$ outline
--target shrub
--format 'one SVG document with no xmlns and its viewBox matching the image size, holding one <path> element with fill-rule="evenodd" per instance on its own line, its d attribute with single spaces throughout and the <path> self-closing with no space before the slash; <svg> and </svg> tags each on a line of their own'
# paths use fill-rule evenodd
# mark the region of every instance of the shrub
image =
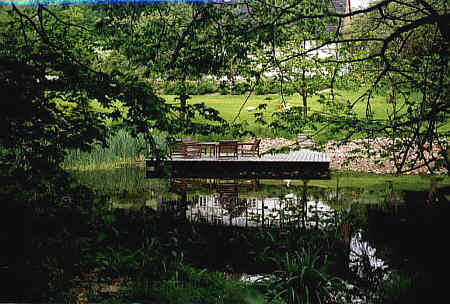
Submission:
<svg viewBox="0 0 450 304">
<path fill-rule="evenodd" d="M 205 81 L 201 81 L 197 82 L 196 87 L 195 93 L 193 93 L 191 94 L 201 95 L 205 94 L 218 92 L 218 88 L 216 84 L 212 81 L 211 80 L 207 80 Z"/>
<path fill-rule="evenodd" d="M 250 85 L 246 82 L 238 82 L 234 84 L 234 85 L 231 89 L 231 94 L 235 95 L 239 95 L 244 94 L 250 89 Z"/>
<path fill-rule="evenodd" d="M 185 83 L 187 92 L 187 94 L 192 95 L 200 95 L 218 92 L 219 89 L 213 80 L 202 80 L 198 81 L 188 81 Z M 182 87 L 182 83 L 178 81 L 166 81 L 163 85 L 163 94 L 179 95 L 181 91 Z"/>
<path fill-rule="evenodd" d="M 412 278 L 398 272 L 392 272 L 387 280 L 382 281 L 377 290 L 378 297 L 377 302 L 385 304 L 394 303 L 420 303 L 417 300 L 416 287 Z"/>
<path fill-rule="evenodd" d="M 165 81 L 163 85 L 163 93 L 166 94 L 178 95 L 180 92 L 180 84 L 179 82 Z"/>
<path fill-rule="evenodd" d="M 279 94 L 281 91 L 281 85 L 279 81 L 274 79 L 266 79 L 268 80 L 263 80 L 258 83 L 259 84 L 255 86 L 255 94 L 257 95 L 274 94 Z M 291 95 L 295 93 L 292 84 L 288 83 L 289 82 L 284 82 L 283 85 L 283 94 L 287 95 Z"/>
<path fill-rule="evenodd" d="M 337 279 L 330 276 L 329 272 L 330 262 L 325 254 L 324 256 L 318 249 L 314 249 L 310 246 L 305 247 L 300 250 L 292 253 L 285 253 L 285 256 L 275 260 L 279 265 L 279 269 L 271 279 L 267 282 L 269 292 L 274 299 L 282 299 L 288 303 L 321 303 L 330 297 L 330 293 L 329 289 Z"/>
</svg>

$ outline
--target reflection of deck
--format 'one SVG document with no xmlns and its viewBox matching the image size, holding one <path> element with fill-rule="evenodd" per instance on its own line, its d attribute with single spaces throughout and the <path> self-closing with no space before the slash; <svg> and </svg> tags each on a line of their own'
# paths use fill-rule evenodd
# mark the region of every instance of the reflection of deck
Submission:
<svg viewBox="0 0 450 304">
<path fill-rule="evenodd" d="M 194 195 L 189 197 L 185 200 L 166 200 L 162 198 L 159 199 L 158 210 L 164 212 L 186 219 L 192 222 L 205 223 L 217 225 L 244 227 L 254 227 L 277 228 L 287 227 L 324 228 L 335 223 L 334 219 L 335 213 L 329 206 L 319 201 L 312 201 L 301 198 L 295 194 L 291 193 L 282 197 L 240 197 L 236 196 L 234 201 L 223 201 L 219 193 L 208 195 Z"/>
<path fill-rule="evenodd" d="M 318 152 L 308 150 L 292 151 L 287 154 L 265 155 L 261 157 L 240 157 L 236 159 L 220 159 L 209 157 L 187 159 L 189 158 L 183 158 L 167 160 L 160 163 L 150 160 L 146 160 L 147 172 L 147 177 L 151 178 L 164 177 L 169 176 L 175 178 L 250 178 L 273 179 L 328 179 L 330 158 L 326 153 Z"/>
</svg>

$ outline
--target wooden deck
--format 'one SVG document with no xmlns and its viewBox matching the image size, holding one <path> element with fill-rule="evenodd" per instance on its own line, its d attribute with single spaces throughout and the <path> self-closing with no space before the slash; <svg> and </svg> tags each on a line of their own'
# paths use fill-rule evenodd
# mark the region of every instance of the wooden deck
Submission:
<svg viewBox="0 0 450 304">
<path fill-rule="evenodd" d="M 220 159 L 206 156 L 199 158 L 176 158 L 159 162 L 152 160 L 146 160 L 147 172 L 147 178 L 159 178 L 163 177 L 182 178 L 212 178 L 235 179 L 241 178 L 262 179 L 329 179 L 330 175 L 329 168 L 330 160 L 329 156 L 325 153 L 308 150 L 292 151 L 287 154 L 264 155 L 260 158 L 256 157 L 244 157 L 225 159 Z"/>
</svg>

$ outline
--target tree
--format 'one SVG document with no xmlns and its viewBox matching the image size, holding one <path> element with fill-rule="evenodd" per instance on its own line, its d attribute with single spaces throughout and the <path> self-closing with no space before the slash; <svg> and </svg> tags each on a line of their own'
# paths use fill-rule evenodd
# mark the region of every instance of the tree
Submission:
<svg viewBox="0 0 450 304">
<path fill-rule="evenodd" d="M 391 139 L 386 147 L 386 153 L 395 163 L 397 172 L 404 172 L 424 166 L 431 172 L 443 165 L 448 168 L 447 143 L 446 139 L 449 135 L 444 126 L 447 122 L 449 107 L 449 73 L 448 64 L 449 56 L 448 13 L 449 5 L 444 1 L 382 1 L 374 5 L 375 9 L 368 9 L 367 13 L 356 17 L 350 33 L 351 37 L 348 42 L 352 57 L 348 62 L 354 63 L 358 72 L 365 75 L 372 84 L 366 95 L 366 124 L 354 124 L 359 128 L 374 136 L 381 136 Z M 386 106 L 387 120 L 375 119 L 370 106 L 371 95 L 377 90 L 384 87 L 391 90 Z"/>
<path fill-rule="evenodd" d="M 407 156 L 413 145 L 420 148 L 417 159 L 426 159 L 425 152 L 437 143 L 444 150 L 448 147 L 441 139 L 447 135 L 439 126 L 447 121 L 448 104 L 448 63 L 449 23 L 448 2 L 441 0 L 408 0 L 404 1 L 384 0 L 363 9 L 345 13 L 332 10 L 305 10 L 305 2 L 300 0 L 280 1 L 252 0 L 222 4 L 212 3 L 192 5 L 110 5 L 92 8 L 90 12 L 95 18 L 80 19 L 88 10 L 70 22 L 67 15 L 73 8 L 46 7 L 41 5 L 31 8 L 3 7 L 2 44 L 0 55 L 9 68 L 3 71 L 2 80 L 8 81 L 9 90 L 19 90 L 21 78 L 30 75 L 29 84 L 39 83 L 22 98 L 51 113 L 66 114 L 51 103 L 56 97 L 76 100 L 80 105 L 78 117 L 87 125 L 98 126 L 96 133 L 86 127 L 83 143 L 87 149 L 91 142 L 104 138 L 105 131 L 99 123 L 102 119 L 89 112 L 88 100 L 95 98 L 107 107 L 112 99 L 122 101 L 130 110 L 124 122 L 138 132 L 148 132 L 149 127 L 172 131 L 185 130 L 204 133 L 221 130 L 221 121 L 215 112 L 202 106 L 187 107 L 185 90 L 180 93 L 182 111 L 190 118 L 198 112 L 215 122 L 203 128 L 196 124 L 182 123 L 174 113 L 179 109 L 168 105 L 156 96 L 135 70 L 146 66 L 148 75 L 182 80 L 203 75 L 229 75 L 234 71 L 256 81 L 266 71 L 292 63 L 293 68 L 300 68 L 294 60 L 307 56 L 324 46 L 337 45 L 348 54 L 327 60 L 343 71 L 356 69 L 358 64 L 365 65 L 364 77 L 373 75 L 373 85 L 366 95 L 348 105 L 349 115 L 339 115 L 335 112 L 313 117 L 334 127 L 347 130 L 346 139 L 363 132 L 372 136 L 394 136 L 403 138 L 403 142 L 394 142 L 387 151 L 398 160 L 398 171 L 404 170 Z M 390 120 L 376 120 L 371 110 L 371 99 L 374 91 L 391 82 L 396 83 L 396 105 L 391 104 Z M 95 69 L 93 63 L 99 48 L 104 51 L 110 50 L 126 57 L 129 68 L 121 71 L 115 68 L 103 73 Z M 319 42 L 304 49 L 290 47 L 280 59 L 277 50 L 285 46 L 295 31 L 309 33 L 307 39 Z M 344 32 L 344 20 L 351 18 L 355 21 L 360 16 L 368 16 L 365 32 Z M 334 25 L 335 32 L 324 37 L 323 32 L 311 30 L 321 22 Z M 365 102 L 367 117 L 359 118 L 349 112 L 356 104 Z M 22 125 L 27 126 L 39 117 L 30 116 L 19 123 L 8 121 L 6 130 Z M 37 132 L 42 135 L 33 148 L 40 150 L 47 138 L 51 144 L 55 139 L 48 133 Z M 423 33 L 433 33 L 420 47 L 415 47 L 413 38 L 424 36 Z M 62 151 L 71 144 L 68 136 L 52 148 Z M 331 1 L 319 0 L 307 4 L 313 7 L 331 7 Z M 447 163 L 447 153 L 442 153 L 438 158 Z M 16 95 L 10 103 L 24 102 Z M 18 145 L 8 146 L 8 151 L 13 151 Z M 118 113 L 112 112 L 110 116 L 117 120 Z M 15 132 L 3 132 L 4 138 Z M 411 166 L 432 164 L 422 162 Z M 17 137 L 25 133 L 17 131 Z M 55 123 L 48 121 L 49 128 Z M 28 72 L 17 73 L 21 69 Z M 4 139 L 4 143 L 13 141 Z"/>
<path fill-rule="evenodd" d="M 181 116 L 184 120 L 190 110 L 187 106 L 188 95 L 185 82 L 190 79 L 198 79 L 205 75 L 222 75 L 233 58 L 235 45 L 226 42 L 226 36 L 220 22 L 224 20 L 231 11 L 210 4 L 186 3 L 162 3 L 158 5 L 138 5 L 133 4 L 122 6 L 109 5 L 104 7 L 105 16 L 97 25 L 98 30 L 104 38 L 104 48 L 117 50 L 129 60 L 134 68 L 143 67 L 145 71 L 145 75 L 154 79 L 179 81 L 179 95 Z M 203 109 L 202 114 L 215 113 L 206 117 L 224 124 L 224 121 L 219 119 L 213 109 Z"/>
<path fill-rule="evenodd" d="M 164 101 L 153 94 L 150 87 L 132 77 L 119 73 L 112 76 L 93 70 L 90 65 L 95 53 L 95 39 L 89 17 L 79 7 L 54 7 L 50 9 L 42 5 L 20 8 L 13 5 L 1 7 L 0 54 L 1 69 L 0 74 L 3 109 L 0 118 L 1 123 L 0 142 L 2 149 L 2 166 L 23 172 L 28 178 L 39 177 L 45 172 L 57 169 L 65 154 L 66 149 L 75 148 L 89 150 L 95 142 L 105 143 L 109 132 L 105 124 L 106 117 L 115 120 L 121 115 L 116 111 L 109 113 L 99 113 L 90 107 L 90 102 L 95 99 L 108 109 L 114 100 L 119 100 L 130 109 L 124 123 L 133 128 L 134 133 L 145 133 L 153 142 L 148 130 L 152 127 L 164 128 L 168 124 Z M 80 24 L 72 23 L 73 19 Z"/>
<path fill-rule="evenodd" d="M 323 47 L 337 45 L 342 52 L 338 58 L 328 59 L 329 63 L 336 64 L 339 72 L 354 71 L 359 67 L 370 87 L 365 94 L 347 105 L 332 104 L 331 110 L 340 109 L 347 111 L 343 114 L 332 112 L 314 116 L 319 121 L 327 124 L 335 131 L 346 130 L 343 142 L 355 136 L 373 137 L 380 136 L 393 138 L 386 147 L 386 156 L 390 156 L 395 162 L 398 173 L 425 166 L 433 173 L 435 164 L 448 167 L 448 145 L 445 139 L 448 135 L 442 126 L 446 124 L 449 108 L 448 82 L 449 78 L 448 62 L 449 56 L 449 1 L 437 0 L 409 0 L 403 1 L 385 0 L 374 3 L 369 7 L 344 13 L 333 11 L 306 13 L 301 10 L 304 5 L 303 1 L 292 1 L 274 4 L 270 1 L 257 2 L 279 12 L 276 18 L 259 18 L 260 22 L 246 28 L 246 34 L 267 30 L 277 33 L 283 28 L 290 27 L 302 20 L 314 20 L 333 19 L 336 26 L 335 34 L 325 38 L 321 43 L 311 46 L 307 49 L 292 49 L 283 62 L 307 55 Z M 391 107 L 387 120 L 376 119 L 371 107 L 373 93 L 389 83 L 395 84 L 396 98 L 395 104 L 386 104 Z M 359 103 L 364 103 L 366 110 L 366 117 L 358 118 L 351 110 Z M 416 37 L 429 37 L 420 46 L 414 42 Z M 355 25 L 350 29 L 344 26 L 349 17 Z M 359 18 L 362 18 L 359 29 L 355 31 Z M 437 148 L 440 152 L 432 155 L 433 147 Z M 310 39 L 320 41 L 320 34 Z"/>
</svg>

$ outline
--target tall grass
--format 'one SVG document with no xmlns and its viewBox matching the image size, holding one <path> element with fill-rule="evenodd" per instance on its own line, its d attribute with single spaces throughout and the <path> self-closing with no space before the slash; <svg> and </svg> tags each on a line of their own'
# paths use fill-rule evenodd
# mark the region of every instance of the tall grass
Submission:
<svg viewBox="0 0 450 304">
<path fill-rule="evenodd" d="M 69 150 L 65 159 L 62 165 L 64 168 L 71 169 L 85 170 L 94 169 L 105 169 L 117 167 L 119 164 L 133 163 L 140 159 L 144 159 L 149 154 L 148 143 L 145 138 L 141 135 L 137 137 L 132 137 L 129 133 L 124 130 L 121 130 L 107 140 L 108 147 L 104 148 L 100 145 L 95 146 L 93 150 L 89 152 L 80 151 L 79 149 Z M 166 139 L 161 135 L 157 135 L 156 140 L 159 145 L 164 145 Z"/>
</svg>

